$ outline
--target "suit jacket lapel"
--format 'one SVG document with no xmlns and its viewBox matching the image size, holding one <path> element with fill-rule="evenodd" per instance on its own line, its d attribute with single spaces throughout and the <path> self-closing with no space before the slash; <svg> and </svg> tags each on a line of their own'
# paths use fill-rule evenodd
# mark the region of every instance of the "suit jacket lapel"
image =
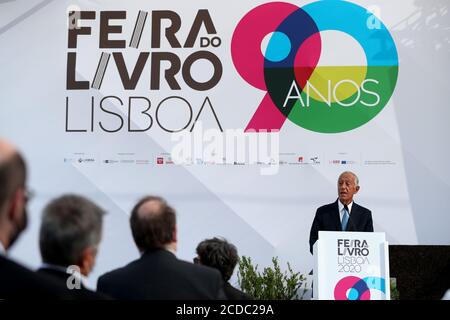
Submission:
<svg viewBox="0 0 450 320">
<path fill-rule="evenodd" d="M 359 207 L 354 201 L 351 209 L 349 221 L 347 225 L 346 231 L 356 231 L 356 229 L 358 225 L 360 215 L 359 214 Z"/>
<path fill-rule="evenodd" d="M 340 231 L 342 230 L 342 226 L 340 218 L 339 208 L 338 203 L 339 200 L 336 200 L 333 207 L 333 214 L 332 214 L 334 221 L 335 225 L 335 229 L 336 231 Z"/>
</svg>

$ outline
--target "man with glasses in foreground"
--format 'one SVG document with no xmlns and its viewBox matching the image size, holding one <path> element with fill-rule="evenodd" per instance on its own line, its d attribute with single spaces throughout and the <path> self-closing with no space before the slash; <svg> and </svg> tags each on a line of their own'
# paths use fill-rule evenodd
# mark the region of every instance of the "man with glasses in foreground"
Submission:
<svg viewBox="0 0 450 320">
<path fill-rule="evenodd" d="M 13 145 L 0 138 L 0 299 L 11 299 L 28 298 L 43 299 L 47 298 L 56 299 L 71 299 L 73 296 L 60 289 L 52 279 L 39 275 L 24 267 L 7 257 L 7 251 L 11 248 L 27 225 L 27 218 L 26 207 L 30 194 L 26 189 L 26 166 L 23 158 Z"/>
</svg>

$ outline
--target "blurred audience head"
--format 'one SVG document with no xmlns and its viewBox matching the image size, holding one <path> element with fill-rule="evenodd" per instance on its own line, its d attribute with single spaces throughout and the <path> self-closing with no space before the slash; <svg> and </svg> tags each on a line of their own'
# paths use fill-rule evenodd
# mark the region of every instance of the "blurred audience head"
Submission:
<svg viewBox="0 0 450 320">
<path fill-rule="evenodd" d="M 159 249 L 165 249 L 173 251 L 176 251 L 177 238 L 176 225 L 176 211 L 162 198 L 154 196 L 147 196 L 138 202 L 133 209 L 131 213 L 130 222 L 131 229 L 134 240 L 140 252 L 142 253 L 148 250 Z"/>
<path fill-rule="evenodd" d="M 59 266 L 66 267 L 75 265 L 79 267 L 82 274 L 87 276 L 94 267 L 98 249 L 101 239 L 104 210 L 91 201 L 81 196 L 75 195 L 65 195 L 51 201 L 44 209 L 40 230 L 39 241 L 41 255 L 44 263 Z"/>
<path fill-rule="evenodd" d="M 215 238 L 205 240 L 199 243 L 196 249 L 196 252 L 198 256 L 194 261 L 194 262 L 217 269 L 221 272 L 222 276 L 225 281 L 229 281 L 233 273 L 235 267 L 239 260 L 238 252 L 235 246 L 224 239 Z"/>
<path fill-rule="evenodd" d="M 26 206 L 29 199 L 30 195 L 26 188 L 26 165 L 23 158 L 13 145 L 0 138 L 0 241 L 5 250 L 9 249 L 15 242 L 21 233 L 27 227 L 27 217 Z"/>
</svg>

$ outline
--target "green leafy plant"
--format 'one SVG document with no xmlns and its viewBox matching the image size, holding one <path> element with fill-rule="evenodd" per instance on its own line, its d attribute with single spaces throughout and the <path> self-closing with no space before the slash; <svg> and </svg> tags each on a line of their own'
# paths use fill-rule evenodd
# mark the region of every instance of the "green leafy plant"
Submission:
<svg viewBox="0 0 450 320">
<path fill-rule="evenodd" d="M 239 262 L 238 281 L 241 290 L 258 300 L 281 300 L 302 299 L 305 293 L 306 289 L 303 289 L 303 293 L 299 296 L 298 291 L 303 284 L 306 278 L 303 274 L 293 272 L 293 271 L 289 263 L 287 263 L 287 271 L 282 274 L 277 257 L 272 258 L 273 268 L 269 267 L 265 268 L 262 273 L 258 272 L 258 265 L 253 265 L 250 257 L 242 256 Z"/>
<path fill-rule="evenodd" d="M 390 290 L 391 300 L 399 300 L 400 298 L 399 292 L 397 286 L 397 279 L 395 278 L 390 278 Z"/>
</svg>

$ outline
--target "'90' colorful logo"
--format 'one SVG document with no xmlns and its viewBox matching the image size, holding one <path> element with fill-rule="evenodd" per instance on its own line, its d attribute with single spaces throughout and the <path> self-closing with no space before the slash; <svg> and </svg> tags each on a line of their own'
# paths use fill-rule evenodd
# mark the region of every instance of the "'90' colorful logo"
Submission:
<svg viewBox="0 0 450 320">
<path fill-rule="evenodd" d="M 371 295 L 370 290 L 376 290 L 386 294 L 385 279 L 378 277 L 367 277 L 362 279 L 358 277 L 354 276 L 348 276 L 343 278 L 336 284 L 334 292 L 334 296 L 335 300 L 371 300 Z"/>
<path fill-rule="evenodd" d="M 383 23 L 362 7 L 345 1 L 328 0 L 311 3 L 300 8 L 292 4 L 279 2 L 269 3 L 256 7 L 244 16 L 234 31 L 231 48 L 234 65 L 243 79 L 253 86 L 267 92 L 245 130 L 273 130 L 280 129 L 287 118 L 302 128 L 321 133 L 337 133 L 351 130 L 363 125 L 372 119 L 382 110 L 389 100 L 395 88 L 398 72 L 398 57 L 395 44 L 389 32 Z M 352 37 L 363 48 L 366 65 L 352 65 L 326 66 L 318 65 L 322 50 L 321 31 L 340 31 Z M 376 19 L 376 27 L 371 28 L 368 22 L 369 18 Z M 267 45 L 263 52 L 260 45 L 265 41 Z"/>
</svg>

